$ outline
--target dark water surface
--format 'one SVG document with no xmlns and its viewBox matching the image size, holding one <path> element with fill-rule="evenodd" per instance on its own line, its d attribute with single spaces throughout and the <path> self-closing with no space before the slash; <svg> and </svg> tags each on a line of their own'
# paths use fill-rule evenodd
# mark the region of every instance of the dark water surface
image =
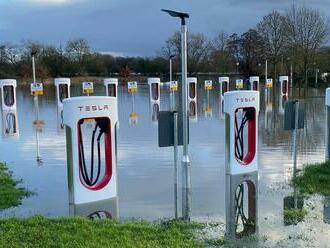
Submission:
<svg viewBox="0 0 330 248">
<path fill-rule="evenodd" d="M 137 218 L 155 219 L 173 216 L 173 148 L 158 148 L 157 131 L 157 123 L 153 122 L 149 102 L 149 92 L 148 85 L 139 86 L 139 91 L 134 98 L 134 108 L 132 96 L 127 93 L 126 87 L 119 86 L 119 117 L 120 125 L 118 139 L 118 164 L 119 214 L 122 218 L 139 217 Z M 24 200 L 22 205 L 2 212 L 1 216 L 27 216 L 38 214 L 49 216 L 69 216 L 66 162 L 65 131 L 58 128 L 57 111 L 54 85 L 47 85 L 45 89 L 45 95 L 40 98 L 40 118 L 46 122 L 40 136 L 40 152 L 43 164 L 36 163 L 36 132 L 32 124 L 35 117 L 34 112 L 33 99 L 30 95 L 28 87 L 19 86 L 17 90 L 17 106 L 20 136 L 16 139 L 0 138 L 0 160 L 6 162 L 17 178 L 22 178 L 25 186 L 37 194 Z M 198 91 L 198 119 L 190 121 L 190 150 L 192 169 L 192 215 L 196 218 L 212 218 L 224 221 L 225 209 L 224 200 L 225 196 L 224 137 L 224 120 L 220 110 L 220 99 L 218 87 L 211 92 L 208 100 L 206 92 L 201 86 Z M 279 100 L 266 106 L 263 93 L 261 96 L 261 107 L 259 119 L 259 224 L 261 233 L 274 237 L 283 231 L 283 198 L 293 191 L 288 185 L 292 171 L 291 142 L 291 133 L 283 130 L 283 113 L 279 105 Z M 316 97 L 306 99 L 306 129 L 299 131 L 298 168 L 303 164 L 325 161 L 325 110 L 323 92 L 314 90 L 310 92 Z M 160 110 L 168 110 L 170 102 L 168 87 L 162 86 Z M 130 124 L 129 116 L 133 109 L 138 115 L 137 125 Z M 81 88 L 78 84 L 71 86 L 72 96 L 80 95 Z M 96 87 L 96 95 L 104 95 L 104 86 L 99 83 Z M 208 101 L 212 111 L 212 115 L 205 113 Z M 330 226 L 325 224 L 322 228 L 330 232 Z M 323 199 L 319 199 L 321 206 Z M 323 211 L 321 207 L 319 217 Z"/>
</svg>

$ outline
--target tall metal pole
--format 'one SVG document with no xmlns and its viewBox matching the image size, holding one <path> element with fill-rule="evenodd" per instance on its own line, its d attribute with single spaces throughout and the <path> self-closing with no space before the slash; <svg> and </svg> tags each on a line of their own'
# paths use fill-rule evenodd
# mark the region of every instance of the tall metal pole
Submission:
<svg viewBox="0 0 330 248">
<path fill-rule="evenodd" d="M 291 62 L 290 67 L 290 85 L 291 91 L 292 93 L 293 83 L 293 67 Z"/>
<path fill-rule="evenodd" d="M 173 112 L 174 108 L 174 93 L 173 89 L 170 93 L 170 108 Z M 172 58 L 170 55 L 169 64 L 170 74 L 169 79 L 171 85 L 172 79 Z"/>
<path fill-rule="evenodd" d="M 316 69 L 316 70 L 315 74 L 316 72 L 315 77 L 315 87 L 317 87 L 318 81 L 318 69 Z"/>
<path fill-rule="evenodd" d="M 170 75 L 169 76 L 170 80 L 168 81 L 172 82 L 172 59 L 170 56 L 169 64 L 169 68 L 170 72 L 169 70 Z"/>
<path fill-rule="evenodd" d="M 189 14 L 170 10 L 163 9 L 161 10 L 167 13 L 173 17 L 177 17 L 181 19 L 181 48 L 182 78 L 182 115 L 183 137 L 183 145 L 182 168 L 182 216 L 184 220 L 190 220 L 191 204 L 191 190 L 190 167 L 190 161 L 188 151 L 188 115 L 189 117 L 188 108 L 188 101 L 187 70 L 187 27 L 185 22 L 185 18 L 189 18 Z"/>
<path fill-rule="evenodd" d="M 267 82 L 268 74 L 268 62 L 266 58 L 265 65 L 265 84 Z"/>
<path fill-rule="evenodd" d="M 293 132 L 293 174 L 294 178 L 296 176 L 297 164 L 297 132 L 298 128 L 299 108 L 299 101 L 296 101 L 295 104 L 295 126 Z"/>
<path fill-rule="evenodd" d="M 181 53 L 182 59 L 181 57 L 182 63 L 182 99 L 183 133 L 183 146 L 182 169 L 182 185 L 183 183 L 182 192 L 182 202 L 183 200 L 182 209 L 182 215 L 184 220 L 190 220 L 191 204 L 191 189 L 190 166 L 190 161 L 188 151 L 188 108 L 188 102 L 187 95 L 188 97 L 187 76 L 187 27 L 185 23 L 185 19 L 181 18 Z"/>
<path fill-rule="evenodd" d="M 178 219 L 178 170 L 177 166 L 178 152 L 178 113 L 176 112 L 174 112 L 174 211 L 175 219 Z"/>
</svg>

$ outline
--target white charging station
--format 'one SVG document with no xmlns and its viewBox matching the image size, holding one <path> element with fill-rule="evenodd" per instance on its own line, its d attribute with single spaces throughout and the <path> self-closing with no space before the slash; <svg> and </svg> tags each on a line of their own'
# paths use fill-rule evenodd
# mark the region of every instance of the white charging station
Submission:
<svg viewBox="0 0 330 248">
<path fill-rule="evenodd" d="M 232 91 L 224 94 L 225 130 L 225 154 L 226 176 L 226 235 L 231 239 L 238 239 L 257 232 L 257 203 L 258 181 L 258 126 L 259 104 L 259 91 L 254 91 L 245 90 L 243 91 Z M 247 210 L 243 210 L 247 204 Z M 240 223 L 242 227 L 239 227 Z"/>
<path fill-rule="evenodd" d="M 325 101 L 326 109 L 326 158 L 327 160 L 330 159 L 330 88 L 327 88 L 326 91 Z"/>
<path fill-rule="evenodd" d="M 190 102 L 192 101 L 197 102 L 197 78 L 195 77 L 189 77 L 187 78 L 188 90 L 188 101 Z"/>
<path fill-rule="evenodd" d="M 93 82 L 82 82 L 82 91 L 84 95 L 85 93 L 88 97 L 89 95 L 94 93 L 94 86 Z"/>
<path fill-rule="evenodd" d="M 117 196 L 117 175 L 116 152 L 117 108 L 117 99 L 113 97 L 101 96 L 93 96 L 89 97 L 75 97 L 63 100 L 63 117 L 66 128 L 67 146 L 68 182 L 69 190 L 69 202 L 73 204 L 79 204 L 108 199 Z"/>
<path fill-rule="evenodd" d="M 187 78 L 188 90 L 188 101 L 189 115 L 190 119 L 195 120 L 197 120 L 197 78 L 195 77 L 189 77 Z"/>
<path fill-rule="evenodd" d="M 1 92 L 2 106 L 2 110 L 11 110 L 16 109 L 16 90 L 17 84 L 15 79 L 1 79 L 0 82 Z"/>
<path fill-rule="evenodd" d="M 229 139 L 225 141 L 228 141 L 227 148 L 229 157 L 226 161 L 227 171 L 230 174 L 239 174 L 253 172 L 258 170 L 258 149 L 257 151 L 258 136 L 257 129 L 258 125 L 259 103 L 259 92 L 255 91 L 234 91 L 225 93 L 224 98 L 224 111 L 227 115 L 228 121 L 226 128 L 226 131 Z M 244 133 L 245 129 L 247 133 L 247 138 L 246 147 L 236 147 L 239 146 L 246 145 L 241 143 L 241 139 L 242 136 L 244 138 Z M 238 126 L 239 119 L 241 122 L 241 126 Z"/>
<path fill-rule="evenodd" d="M 280 92 L 281 94 L 279 95 L 283 96 L 286 95 L 284 96 L 289 96 L 289 77 L 287 76 L 281 76 L 279 77 L 280 87 Z"/>
<path fill-rule="evenodd" d="M 249 78 L 250 86 L 250 90 L 257 91 L 259 91 L 260 87 L 260 83 L 259 76 L 252 76 Z"/>
<path fill-rule="evenodd" d="M 223 97 L 224 93 L 228 92 L 230 88 L 229 87 L 229 77 L 219 77 L 220 91 L 221 98 L 223 99 Z"/>
<path fill-rule="evenodd" d="M 57 106 L 62 107 L 63 107 L 63 100 L 67 98 L 70 98 L 70 87 L 71 83 L 70 78 L 55 78 L 54 81 L 54 85 L 55 83 L 56 90 Z"/>
<path fill-rule="evenodd" d="M 116 78 L 105 78 L 104 80 L 104 84 L 106 91 L 106 96 L 118 97 L 118 79 Z"/>
<path fill-rule="evenodd" d="M 242 90 L 244 87 L 244 83 L 243 79 L 236 79 L 236 81 L 235 86 L 237 90 Z"/>
<path fill-rule="evenodd" d="M 150 102 L 155 103 L 160 103 L 160 78 L 148 78 L 149 91 L 150 101 Z"/>
</svg>

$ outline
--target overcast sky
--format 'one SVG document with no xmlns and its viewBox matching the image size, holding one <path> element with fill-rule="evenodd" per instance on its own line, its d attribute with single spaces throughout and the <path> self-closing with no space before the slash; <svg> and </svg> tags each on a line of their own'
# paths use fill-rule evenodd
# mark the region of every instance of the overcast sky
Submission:
<svg viewBox="0 0 330 248">
<path fill-rule="evenodd" d="M 275 9 L 282 12 L 292 4 L 293 0 L 0 0 L 0 42 L 18 43 L 23 40 L 34 40 L 53 45 L 65 44 L 68 40 L 79 38 L 85 38 L 89 41 L 92 48 L 97 51 L 129 56 L 154 56 L 159 49 L 173 32 L 179 29 L 180 22 L 160 11 L 161 7 L 181 11 L 189 12 L 188 29 L 193 32 L 201 32 L 211 38 L 222 30 L 228 33 L 240 33 L 255 25 L 265 15 Z M 330 5 L 330 0 L 295 0 L 295 4 L 304 4 L 311 7 L 324 10 L 324 14 L 330 15 L 329 11 L 326 11 Z"/>
</svg>

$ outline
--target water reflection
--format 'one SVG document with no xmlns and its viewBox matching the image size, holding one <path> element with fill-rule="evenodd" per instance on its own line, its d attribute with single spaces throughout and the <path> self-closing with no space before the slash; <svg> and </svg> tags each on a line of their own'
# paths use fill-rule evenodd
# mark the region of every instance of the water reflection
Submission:
<svg viewBox="0 0 330 248">
<path fill-rule="evenodd" d="M 3 110 L 2 113 L 2 123 L 3 137 L 7 138 L 12 137 L 18 137 L 19 135 L 18 118 L 16 109 L 11 109 L 13 110 Z"/>
<path fill-rule="evenodd" d="M 324 197 L 324 202 L 323 215 L 323 219 L 324 223 L 330 224 L 330 197 Z"/>
<path fill-rule="evenodd" d="M 151 115 L 151 121 L 157 123 L 158 119 L 158 114 L 160 110 L 160 102 L 152 102 L 150 103 Z"/>
<path fill-rule="evenodd" d="M 94 202 L 82 204 L 71 204 L 69 205 L 69 209 L 70 215 L 75 216 L 87 217 L 88 218 L 93 220 L 104 219 L 117 219 L 119 218 L 118 197 L 114 197 L 116 198 L 112 198 L 105 200 Z"/>
<path fill-rule="evenodd" d="M 169 190 L 173 183 L 173 149 L 159 148 L 157 142 L 157 127 L 151 124 L 150 112 L 149 85 L 139 85 L 139 92 L 133 96 L 127 92 L 127 88 L 119 81 L 118 92 L 120 129 L 118 133 L 118 185 L 120 200 L 120 218 L 138 217 L 148 219 L 173 218 L 173 191 Z M 29 198 L 20 206 L 1 212 L 1 216 L 28 216 L 34 214 L 40 214 L 50 216 L 65 216 L 69 214 L 68 204 L 66 152 L 64 132 L 58 133 L 56 96 L 53 85 L 45 85 L 43 97 L 40 97 L 40 114 L 47 124 L 43 126 L 42 132 L 37 132 L 31 124 L 35 119 L 33 103 L 28 86 L 18 85 L 17 100 L 19 131 L 20 138 L 16 140 L 0 138 L 1 159 L 7 162 L 14 174 L 23 179 L 25 186 L 34 190 L 37 194 Z M 190 150 L 192 165 L 192 218 L 217 218 L 223 223 L 225 218 L 225 205 L 224 130 L 224 122 L 221 118 L 222 114 L 222 105 L 217 89 L 210 91 L 209 105 L 213 108 L 213 118 L 205 118 L 203 110 L 207 100 L 203 87 L 198 89 L 198 105 L 193 106 L 198 114 L 198 122 L 190 122 Z M 260 236 L 275 237 L 288 237 L 287 230 L 283 225 L 283 197 L 290 195 L 287 191 L 288 184 L 286 175 L 292 166 L 291 147 L 291 133 L 283 131 L 283 116 L 279 114 L 279 97 L 271 95 L 272 108 L 261 101 L 259 125 L 259 185 L 258 206 L 259 230 Z M 306 129 L 299 134 L 298 156 L 298 169 L 304 164 L 324 161 L 324 151 L 325 117 L 324 98 L 320 97 L 306 99 Z M 162 110 L 168 110 L 170 106 L 170 94 L 167 89 L 161 88 Z M 41 154 L 45 165 L 39 168 L 36 159 L 36 138 L 37 134 Z M 71 84 L 71 96 L 81 96 L 81 84 Z M 105 95 L 103 84 L 95 84 L 95 95 Z M 325 95 L 322 89 L 310 93 L 316 96 Z M 305 228 L 311 228 L 308 223 L 302 222 L 298 224 Z M 323 216 L 323 207 L 319 211 L 318 216 Z M 177 100 L 178 109 L 182 108 Z M 263 116 L 267 111 L 268 117 Z M 318 230 L 317 224 L 313 229 Z M 177 94 L 179 100 L 180 93 Z"/>
</svg>

